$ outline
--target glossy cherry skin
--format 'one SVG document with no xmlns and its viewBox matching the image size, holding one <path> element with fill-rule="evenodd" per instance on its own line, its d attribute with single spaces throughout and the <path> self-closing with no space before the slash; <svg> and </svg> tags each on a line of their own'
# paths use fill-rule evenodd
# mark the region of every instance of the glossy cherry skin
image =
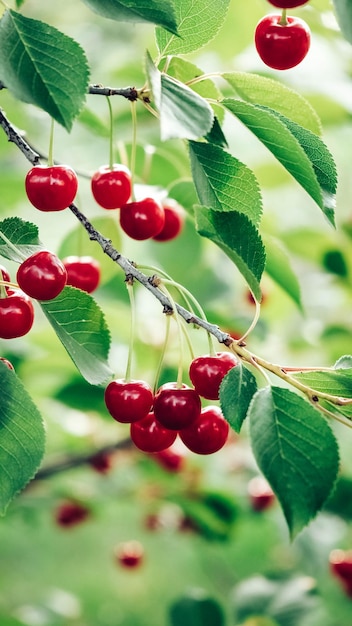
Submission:
<svg viewBox="0 0 352 626">
<path fill-rule="evenodd" d="M 263 476 L 256 476 L 249 481 L 247 488 L 248 493 L 251 506 L 253 510 L 259 512 L 264 510 L 270 507 L 274 503 L 275 499 L 275 495 L 270 486 Z"/>
<path fill-rule="evenodd" d="M 130 427 L 130 435 L 132 440 L 136 447 L 144 452 L 152 453 L 156 453 L 170 447 L 174 442 L 177 436 L 177 432 L 166 428 L 157 420 L 152 410 L 147 416 L 137 422 L 132 423 Z"/>
<path fill-rule="evenodd" d="M 34 310 L 33 305 L 29 297 L 21 291 L 16 289 L 8 293 L 7 297 L 0 298 L 0 338 L 5 339 L 10 339 L 26 335 L 32 327 L 34 319 Z"/>
<path fill-rule="evenodd" d="M 59 505 L 55 513 L 55 520 L 58 525 L 62 527 L 71 527 L 79 524 L 85 521 L 90 515 L 90 510 L 86 507 L 78 502 L 72 501 L 65 501 Z"/>
<path fill-rule="evenodd" d="M 230 352 L 218 352 L 215 356 L 209 355 L 201 356 L 196 358 L 191 362 L 189 370 L 189 375 L 193 385 L 199 395 L 207 399 L 215 400 L 219 399 L 219 390 L 222 380 L 229 370 L 236 366 L 238 362 L 235 355 Z"/>
<path fill-rule="evenodd" d="M 182 229 L 185 219 L 185 212 L 183 208 L 175 202 L 171 200 L 163 202 L 163 206 L 165 214 L 165 221 L 162 230 L 152 238 L 157 241 L 164 242 L 169 241 L 176 238 L 180 233 Z"/>
<path fill-rule="evenodd" d="M 202 455 L 206 455 L 215 453 L 223 447 L 227 440 L 229 432 L 229 424 L 224 418 L 219 407 L 215 406 L 208 406 L 203 408 L 200 415 L 191 425 L 184 429 L 180 430 L 179 435 L 184 444 L 193 452 Z"/>
<path fill-rule="evenodd" d="M 112 169 L 107 165 L 101 166 L 93 175 L 91 181 L 91 188 L 93 196 L 96 201 L 102 208 L 111 210 L 119 208 L 128 202 L 132 192 L 131 174 L 128 168 L 121 164 L 114 164 Z"/>
<path fill-rule="evenodd" d="M 199 395 L 195 390 L 184 384 L 179 388 L 175 382 L 163 384 L 158 390 L 154 399 L 154 413 L 159 422 L 166 428 L 173 430 L 178 430 L 184 428 L 192 423 L 200 415 L 201 407 L 201 403 Z"/>
<path fill-rule="evenodd" d="M 66 284 L 67 278 L 67 272 L 61 260 L 54 254 L 48 251 L 41 250 L 26 259 L 20 266 L 17 272 L 17 281 L 19 286 L 26 294 L 35 299 L 43 301 L 51 300 L 60 294 Z"/>
<path fill-rule="evenodd" d="M 340 581 L 347 595 L 352 596 L 352 550 L 347 550 L 335 549 L 330 553 L 329 558 L 330 569 L 334 576 L 336 576 Z"/>
<path fill-rule="evenodd" d="M 109 383 L 105 390 L 105 403 L 108 410 L 112 417 L 117 421 L 123 423 L 130 423 L 138 421 L 144 418 L 149 412 L 153 403 L 153 394 L 152 390 L 148 384 L 142 380 L 136 380 L 126 381 L 123 379 L 115 379 Z"/>
<path fill-rule="evenodd" d="M 285 25 L 280 25 L 281 15 L 274 14 L 266 16 L 260 20 L 256 27 L 255 34 L 255 43 L 258 54 L 264 63 L 271 68 L 279 70 L 286 70 L 296 66 L 304 59 L 308 52 L 311 38 L 309 28 L 305 22 L 299 18 L 287 16 Z"/>
<path fill-rule="evenodd" d="M 71 255 L 71 256 L 64 258 L 62 262 L 66 269 L 67 273 L 67 284 L 80 289 L 88 293 L 92 293 L 99 285 L 101 273 L 99 261 L 90 256 L 79 256 Z"/>
<path fill-rule="evenodd" d="M 115 559 L 122 567 L 132 569 L 139 567 L 142 563 L 144 559 L 144 549 L 142 544 L 139 541 L 133 540 L 119 544 L 115 549 Z"/>
<path fill-rule="evenodd" d="M 32 168 L 27 174 L 25 181 L 25 186 L 28 199 L 38 210 L 45 212 L 61 211 L 68 207 L 73 201 L 77 192 L 78 184 L 77 177 L 73 169 L 65 165 L 55 165 L 50 167 L 39 165 Z"/>
<path fill-rule="evenodd" d="M 308 3 L 309 0 L 268 0 L 269 3 L 278 8 L 287 9 L 295 8 L 303 5 Z"/>
<path fill-rule="evenodd" d="M 163 228 L 165 221 L 165 212 L 162 206 L 157 201 L 152 198 L 146 198 L 139 201 L 128 203 L 121 207 L 120 214 L 120 224 L 125 233 L 133 239 L 138 240 L 145 240 L 156 236 Z"/>
</svg>

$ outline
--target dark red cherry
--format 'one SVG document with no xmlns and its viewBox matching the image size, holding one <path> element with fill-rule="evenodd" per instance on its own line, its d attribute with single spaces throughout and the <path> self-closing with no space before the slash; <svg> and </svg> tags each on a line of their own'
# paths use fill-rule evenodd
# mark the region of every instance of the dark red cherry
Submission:
<svg viewBox="0 0 352 626">
<path fill-rule="evenodd" d="M 155 240 L 162 242 L 169 241 L 176 238 L 180 233 L 182 229 L 185 219 L 185 212 L 183 208 L 179 204 L 172 200 L 168 199 L 162 203 L 164 209 L 165 215 L 165 220 L 164 225 L 160 232 L 152 238 Z"/>
<path fill-rule="evenodd" d="M 165 212 L 161 204 L 152 198 L 144 198 L 146 199 L 128 203 L 121 207 L 120 214 L 120 224 L 125 233 L 133 239 L 138 240 L 145 240 L 156 236 L 163 228 L 165 221 Z"/>
<path fill-rule="evenodd" d="M 332 573 L 340 582 L 344 590 L 348 596 L 352 597 L 352 550 L 335 549 L 329 554 L 329 559 L 330 569 Z"/>
<path fill-rule="evenodd" d="M 26 294 L 35 299 L 45 301 L 53 299 L 62 291 L 66 284 L 67 274 L 65 267 L 59 258 L 51 252 L 42 250 L 27 258 L 20 266 L 17 272 L 17 281 L 20 287 Z"/>
<path fill-rule="evenodd" d="M 287 9 L 295 8 L 303 5 L 308 3 L 309 0 L 268 0 L 269 3 L 278 8 Z"/>
<path fill-rule="evenodd" d="M 90 510 L 85 506 L 78 502 L 69 500 L 60 504 L 55 513 L 55 520 L 58 525 L 62 527 L 71 527 L 79 524 L 85 521 L 90 515 Z"/>
<path fill-rule="evenodd" d="M 143 419 L 149 412 L 153 403 L 153 394 L 152 390 L 148 384 L 141 380 L 135 380 L 127 381 L 123 379 L 115 379 L 109 383 L 105 390 L 105 403 L 108 410 L 115 420 L 122 423 L 131 423 Z"/>
<path fill-rule="evenodd" d="M 68 207 L 73 201 L 77 192 L 78 182 L 75 172 L 69 167 L 65 165 L 55 165 L 50 167 L 41 165 L 33 167 L 27 174 L 25 182 L 25 186 L 28 199 L 37 209 L 44 212 L 61 211 Z"/>
<path fill-rule="evenodd" d="M 201 409 L 201 403 L 199 395 L 195 390 L 184 384 L 179 387 L 176 381 L 162 385 L 158 390 L 154 399 L 154 412 L 157 419 L 164 427 L 173 430 L 178 430 L 184 428 L 192 423 L 199 416 Z"/>
<path fill-rule="evenodd" d="M 258 53 L 263 62 L 268 66 L 274 69 L 281 70 L 286 70 L 296 66 L 304 59 L 307 54 L 310 47 L 310 41 L 311 37 L 309 28 L 304 21 L 296 17 L 287 16 L 284 24 L 281 23 L 282 19 L 281 15 L 267 15 L 260 20 L 255 29 L 255 45 Z"/>
<path fill-rule="evenodd" d="M 142 563 L 144 559 L 144 550 L 143 546 L 140 542 L 135 540 L 120 543 L 115 549 L 115 559 L 118 563 L 120 565 L 125 568 L 132 569 L 139 567 Z"/>
<path fill-rule="evenodd" d="M 24 293 L 18 289 L 15 289 L 8 293 L 6 297 L 0 298 L 0 338 L 9 339 L 20 337 L 28 333 L 33 324 L 34 318 L 34 310 L 33 305 L 29 297 Z"/>
<path fill-rule="evenodd" d="M 119 208 L 128 202 L 131 195 L 132 186 L 131 179 L 131 173 L 128 168 L 121 164 L 114 164 L 112 168 L 107 165 L 101 166 L 93 175 L 91 181 L 91 188 L 93 196 L 98 204 L 105 209 L 111 210 Z"/>
<path fill-rule="evenodd" d="M 256 476 L 249 481 L 247 488 L 248 493 L 251 506 L 254 511 L 262 511 L 268 508 L 272 505 L 275 500 L 275 495 L 270 486 L 263 476 Z"/>
<path fill-rule="evenodd" d="M 222 448 L 225 444 L 227 440 L 229 432 L 229 424 L 224 418 L 219 407 L 215 406 L 208 406 L 203 408 L 200 415 L 191 425 L 184 429 L 180 430 L 179 435 L 183 442 L 189 449 L 195 453 L 203 455 L 213 454 Z"/>
<path fill-rule="evenodd" d="M 88 293 L 92 293 L 99 286 L 101 272 L 99 262 L 91 256 L 78 256 L 72 255 L 63 259 L 63 265 L 65 266 L 67 273 L 67 285 L 69 285 L 80 289 Z"/>
<path fill-rule="evenodd" d="M 195 358 L 190 364 L 189 373 L 190 379 L 199 395 L 207 399 L 215 400 L 219 399 L 219 390 L 222 380 L 229 370 L 236 366 L 238 362 L 234 354 L 230 352 L 219 352 L 214 355 L 206 355 Z"/>
<path fill-rule="evenodd" d="M 170 447 L 175 441 L 177 434 L 175 431 L 165 428 L 156 418 L 152 410 L 147 416 L 137 422 L 132 423 L 130 429 L 131 438 L 136 447 L 144 452 L 155 453 Z"/>
</svg>

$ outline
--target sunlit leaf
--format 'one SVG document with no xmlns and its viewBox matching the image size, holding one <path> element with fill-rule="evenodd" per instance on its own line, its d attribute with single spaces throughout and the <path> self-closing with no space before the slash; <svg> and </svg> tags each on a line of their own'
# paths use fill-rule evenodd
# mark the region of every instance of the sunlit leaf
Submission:
<svg viewBox="0 0 352 626">
<path fill-rule="evenodd" d="M 340 368 L 327 371 L 320 371 L 316 370 L 312 371 L 295 373 L 293 377 L 316 391 L 326 393 L 335 396 L 348 398 L 352 398 L 352 368 Z"/>
<path fill-rule="evenodd" d="M 39 467 L 44 453 L 45 441 L 45 431 L 41 415 L 17 375 L 0 361 L 1 403 L 0 401 L 0 514 L 4 514 L 9 503 L 19 491 L 21 491 L 34 476 Z"/>
<path fill-rule="evenodd" d="M 69 131 L 72 126 L 73 120 L 77 117 L 84 104 L 89 78 L 88 65 L 84 51 L 78 43 L 55 28 L 43 22 L 26 17 L 12 10 L 7 10 L 0 21 L 0 78 L 17 99 L 39 106 Z"/>
<path fill-rule="evenodd" d="M 83 0 L 84 3 L 92 10 L 102 16 L 110 19 L 135 23 L 142 22 L 147 22 L 159 25 L 174 35 L 177 34 L 177 23 L 174 4 L 171 0 L 148 0 L 148 3 L 143 0 Z"/>
<path fill-rule="evenodd" d="M 337 442 L 330 427 L 324 417 L 303 398 L 287 389 L 278 387 L 267 387 L 258 391 L 252 401 L 249 412 L 251 441 L 254 454 L 259 467 L 279 499 L 292 537 L 296 535 L 317 513 L 321 509 L 331 492 L 336 479 L 339 467 L 339 458 Z"/>
<path fill-rule="evenodd" d="M 0 222 L 0 255 L 10 260 L 21 262 L 27 257 L 39 250 L 43 248 L 43 246 L 39 239 L 38 233 L 38 229 L 36 225 L 16 217 L 7 218 Z"/>
</svg>

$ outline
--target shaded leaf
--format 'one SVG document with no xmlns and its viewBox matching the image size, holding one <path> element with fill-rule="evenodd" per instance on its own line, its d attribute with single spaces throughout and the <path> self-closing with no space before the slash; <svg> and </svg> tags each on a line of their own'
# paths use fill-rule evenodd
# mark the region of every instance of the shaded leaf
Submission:
<svg viewBox="0 0 352 626">
<path fill-rule="evenodd" d="M 222 76 L 234 89 L 240 98 L 255 105 L 262 105 L 279 112 L 289 119 L 318 135 L 321 135 L 321 124 L 317 114 L 311 105 L 302 95 L 278 81 L 270 78 L 246 72 L 232 72 L 222 74 Z"/>
<path fill-rule="evenodd" d="M 55 299 L 40 303 L 46 316 L 69 355 L 84 378 L 92 384 L 103 384 L 113 375 L 107 361 L 110 345 L 110 334 L 106 324 L 104 316 L 100 308 L 90 295 L 74 287 L 66 286 L 62 292 Z"/>
<path fill-rule="evenodd" d="M 84 51 L 78 43 L 55 28 L 43 22 L 26 17 L 12 10 L 7 10 L 0 21 L 0 78 L 17 99 L 36 105 L 41 108 L 67 129 L 71 129 L 73 121 L 79 113 L 83 106 L 87 92 L 89 75 L 88 65 Z"/>
<path fill-rule="evenodd" d="M 224 626 L 225 622 L 225 616 L 222 608 L 218 601 L 211 597 L 205 590 L 199 589 L 189 590 L 186 595 L 177 600 L 169 608 L 170 622 L 171 626 Z"/>
<path fill-rule="evenodd" d="M 334 366 L 335 369 L 347 369 L 351 368 L 352 370 L 352 356 L 350 355 L 342 355 L 337 361 Z"/>
<path fill-rule="evenodd" d="M 39 239 L 38 233 L 38 229 L 36 225 L 16 217 L 7 218 L 0 222 L 0 255 L 10 260 L 18 262 L 22 262 L 24 258 L 30 256 L 37 251 L 43 248 L 43 246 Z M 9 244 L 6 240 L 10 242 Z"/>
<path fill-rule="evenodd" d="M 196 188 L 200 203 L 218 211 L 236 211 L 244 214 L 255 224 L 259 223 L 262 211 L 262 200 L 259 186 L 254 174 L 249 168 L 219 146 L 202 142 L 189 142 L 193 181 Z"/>
<path fill-rule="evenodd" d="M 44 454 L 45 442 L 45 431 L 41 415 L 17 375 L 0 361 L 1 400 L 0 407 L 0 501 L 0 514 L 4 514 L 9 503 L 18 492 L 22 490 L 33 477 L 38 469 Z"/>
<path fill-rule="evenodd" d="M 332 191 L 336 186 L 336 174 L 334 164 L 330 172 L 329 168 L 333 162 L 332 158 L 326 147 L 317 136 L 300 127 L 271 109 L 246 103 L 242 101 L 233 99 L 226 99 L 222 101 L 225 107 L 241 120 L 273 154 L 278 160 L 306 191 L 326 215 L 330 222 L 334 225 L 334 215 L 333 211 L 335 199 Z"/>
<path fill-rule="evenodd" d="M 123 21 L 135 23 L 142 22 L 147 22 L 160 25 L 172 34 L 177 34 L 177 24 L 174 3 L 170 0 L 148 0 L 148 3 L 143 0 L 82 0 L 91 10 L 104 17 L 118 21 Z"/>
<path fill-rule="evenodd" d="M 333 0 L 336 15 L 339 26 L 344 37 L 348 42 L 352 44 L 352 6 L 350 0 Z"/>
<path fill-rule="evenodd" d="M 224 23 L 229 6 L 230 0 L 207 0 L 206 4 L 203 0 L 178 0 L 175 5 L 176 19 L 179 39 L 160 28 L 156 28 L 156 39 L 159 50 L 162 56 L 173 54 L 184 54 L 198 49 L 213 39 Z"/>
<path fill-rule="evenodd" d="M 238 366 L 231 369 L 224 378 L 220 387 L 220 404 L 223 415 L 233 429 L 238 433 L 240 432 L 242 425 L 247 413 L 251 400 L 257 389 L 257 383 L 255 378 L 251 372 L 239 362 Z"/>
<path fill-rule="evenodd" d="M 259 302 L 261 299 L 260 281 L 265 265 L 265 250 L 259 234 L 256 228 L 246 215 L 233 211 L 220 212 L 206 207 L 195 206 L 195 210 L 196 226 L 199 234 L 210 239 L 220 247 L 235 264 L 247 282 L 255 297 Z"/>
<path fill-rule="evenodd" d="M 249 412 L 252 449 L 259 467 L 279 499 L 292 537 L 296 535 L 317 513 L 321 509 L 331 492 L 336 479 L 339 467 L 339 457 L 337 443 L 330 426 L 317 410 L 301 397 L 287 389 L 276 387 L 267 387 L 257 392 L 252 401 Z"/>
<path fill-rule="evenodd" d="M 271 237 L 265 237 L 266 257 L 266 261 L 265 270 L 270 276 L 292 299 L 301 311 L 302 309 L 302 305 L 300 287 L 297 277 L 291 267 L 289 259 L 286 253 L 279 242 L 275 239 Z"/>
</svg>

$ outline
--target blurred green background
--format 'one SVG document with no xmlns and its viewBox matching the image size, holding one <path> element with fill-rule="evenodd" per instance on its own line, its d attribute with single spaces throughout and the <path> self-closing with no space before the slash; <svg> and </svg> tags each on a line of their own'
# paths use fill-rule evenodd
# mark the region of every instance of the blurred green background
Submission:
<svg viewBox="0 0 352 626">
<path fill-rule="evenodd" d="M 254 512 L 248 493 L 248 483 L 258 472 L 250 448 L 245 427 L 240 438 L 234 436 L 222 452 L 205 459 L 189 453 L 181 472 L 172 472 L 152 458 L 129 447 L 114 454 L 112 470 L 102 475 L 86 462 L 42 480 L 35 480 L 10 506 L 6 516 L 0 520 L 0 626 L 178 626 L 180 618 L 169 609 L 182 596 L 196 597 L 199 589 L 221 604 L 227 626 L 243 623 L 253 626 L 351 626 L 352 603 L 329 571 L 328 559 L 331 549 L 352 547 L 351 506 L 352 486 L 351 433 L 341 426 L 334 426 L 341 448 L 341 473 L 345 490 L 291 545 L 281 510 L 275 502 L 268 510 Z M 256 22 L 271 8 L 265 0 L 233 0 L 225 25 L 212 42 L 188 58 L 206 72 L 253 71 L 281 80 L 304 95 L 314 106 L 323 123 L 323 138 L 337 162 L 339 182 L 335 232 L 305 193 L 240 124 L 226 118 L 224 127 L 232 153 L 254 170 L 262 189 L 264 204 L 263 233 L 276 238 L 284 246 L 300 282 L 304 314 L 267 275 L 263 280 L 264 301 L 260 321 L 250 338 L 249 347 L 269 360 L 288 365 L 332 365 L 339 356 L 352 353 L 352 266 L 351 89 L 352 49 L 339 35 L 330 1 L 315 0 L 295 12 L 308 22 L 313 32 L 311 52 L 301 65 L 284 73 L 271 71 L 259 61 L 252 42 Z M 108 109 L 104 98 L 88 96 L 87 107 L 69 135 L 57 126 L 55 133 L 55 160 L 72 165 L 80 175 L 79 208 L 103 231 L 108 232 L 124 255 L 138 263 L 162 268 L 196 295 L 210 320 L 233 334 L 244 332 L 255 312 L 247 297 L 247 288 L 234 267 L 215 247 L 197 236 L 190 215 L 180 238 L 167 244 L 132 241 L 119 232 L 116 215 L 106 215 L 91 199 L 88 175 L 108 160 Z M 47 452 L 42 467 L 57 463 L 64 457 L 77 457 L 127 438 L 129 429 L 112 421 L 103 404 L 103 388 L 93 388 L 82 380 L 38 309 L 33 330 L 25 338 L 1 342 L 1 355 L 10 359 L 44 417 L 47 431 Z M 156 55 L 153 26 L 120 24 L 92 14 L 83 3 L 51 3 L 27 1 L 23 10 L 27 16 L 46 21 L 82 43 L 91 66 L 91 82 L 111 86 L 142 86 L 145 49 Z M 60 255 L 87 253 L 100 254 L 78 229 L 73 214 L 40 214 L 29 205 L 23 189 L 28 162 L 0 133 L 0 219 L 14 215 L 37 222 L 42 242 Z M 140 107 L 138 114 L 137 182 L 169 188 L 186 206 L 192 199 L 192 188 L 174 184 L 190 176 L 186 148 L 181 142 L 160 143 L 156 121 Z M 127 357 L 130 315 L 123 274 L 106 259 L 101 258 L 104 279 L 95 296 L 104 311 L 112 334 L 111 364 L 117 376 L 124 376 Z M 162 311 L 149 294 L 137 287 L 137 333 L 132 376 L 153 382 L 165 334 Z M 0 92 L 0 105 L 39 153 L 48 154 L 50 120 L 42 111 L 16 102 L 8 92 Z M 131 143 L 130 104 L 119 98 L 113 100 L 117 160 Z M 59 527 L 54 515 L 64 499 L 78 499 L 90 512 L 88 519 L 72 528 Z M 140 568 L 123 568 L 113 555 L 117 545 L 130 539 L 142 542 L 145 554 Z M 177 373 L 177 340 L 173 329 L 162 377 L 171 380 Z M 201 330 L 189 332 L 196 354 L 207 353 L 207 338 Z M 277 597 L 276 609 L 263 609 L 265 593 Z M 189 625 L 207 624 L 191 612 Z M 250 617 L 251 610 L 273 621 Z M 16 264 L 5 263 L 14 277 Z M 277 582 L 268 591 L 266 578 Z M 248 588 L 239 585 L 256 577 Z"/>
</svg>

